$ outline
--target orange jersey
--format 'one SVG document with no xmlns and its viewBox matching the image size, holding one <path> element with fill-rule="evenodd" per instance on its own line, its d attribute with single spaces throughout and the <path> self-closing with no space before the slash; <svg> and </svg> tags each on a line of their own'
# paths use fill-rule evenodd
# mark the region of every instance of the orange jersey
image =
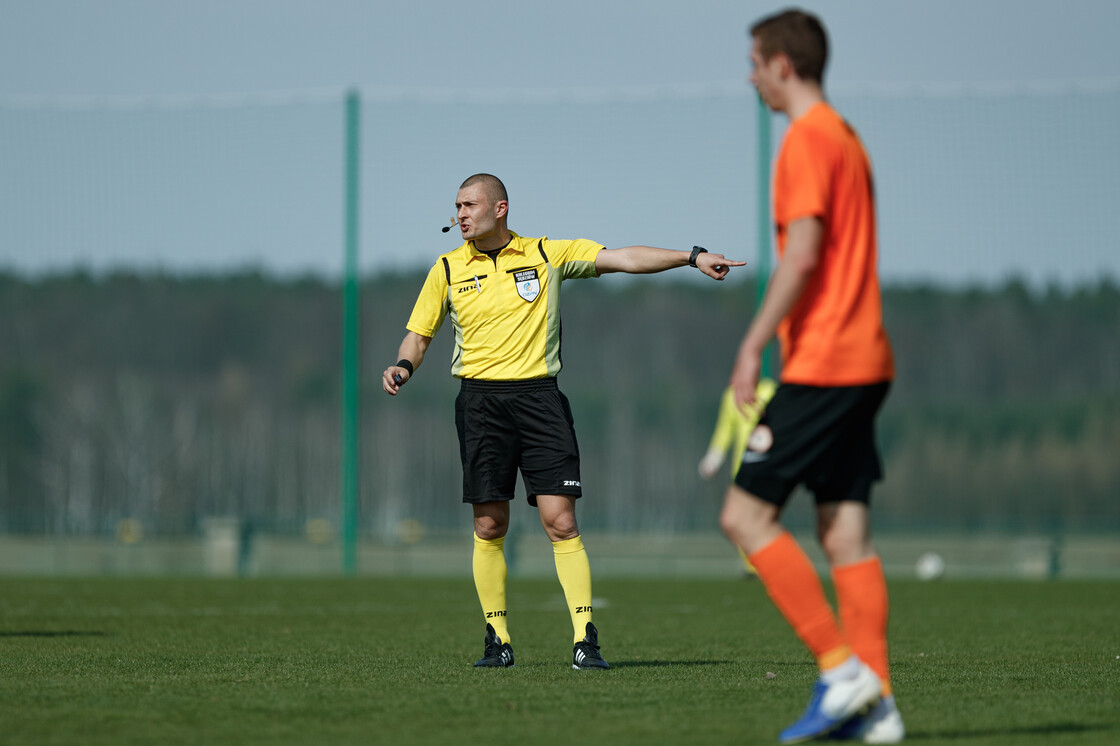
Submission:
<svg viewBox="0 0 1120 746">
<path fill-rule="evenodd" d="M 882 322 L 881 298 L 877 272 L 877 238 L 873 180 L 870 161 L 855 131 L 829 106 L 821 102 L 789 126 L 776 163 L 774 178 L 774 210 L 779 258 L 784 255 L 789 225 L 797 219 L 815 217 L 823 221 L 824 231 L 818 266 L 802 295 L 778 328 L 783 360 L 782 382 L 821 386 L 863 385 L 894 379 L 893 353 Z"/>
</svg>

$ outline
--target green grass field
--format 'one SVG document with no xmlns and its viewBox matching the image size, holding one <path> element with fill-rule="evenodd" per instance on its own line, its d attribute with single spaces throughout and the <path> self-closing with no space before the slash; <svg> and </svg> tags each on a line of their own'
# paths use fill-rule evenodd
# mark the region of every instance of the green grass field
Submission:
<svg viewBox="0 0 1120 746">
<path fill-rule="evenodd" d="M 755 581 L 597 580 L 595 611 L 608 672 L 571 671 L 570 621 L 557 582 L 513 579 L 510 586 L 510 624 L 518 664 L 510 670 L 475 670 L 470 665 L 482 652 L 482 624 L 470 579 L 187 580 L 173 579 L 0 579 L 0 744 L 733 744 L 776 743 L 777 732 L 800 714 L 816 672 L 811 662 Z M 1120 742 L 1120 582 L 891 582 L 893 679 L 911 742 L 961 744 L 1111 744 Z"/>
</svg>

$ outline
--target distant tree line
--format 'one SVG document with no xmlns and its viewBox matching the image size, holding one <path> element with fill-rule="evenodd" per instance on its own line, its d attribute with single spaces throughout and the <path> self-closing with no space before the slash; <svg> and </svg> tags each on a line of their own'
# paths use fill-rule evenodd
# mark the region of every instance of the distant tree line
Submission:
<svg viewBox="0 0 1120 746">
<path fill-rule="evenodd" d="M 194 533 L 208 515 L 237 515 L 262 531 L 298 533 L 311 518 L 337 522 L 340 461 L 341 304 L 338 285 L 315 278 L 282 279 L 255 272 L 199 276 L 74 272 L 36 278 L 0 273 L 0 531 L 65 535 L 111 535 L 128 518 L 152 535 Z M 1037 292 L 1011 280 L 999 287 L 954 289 L 920 285 L 890 285 L 883 290 L 887 323 L 897 355 L 898 378 L 881 420 L 880 437 L 888 477 L 875 496 L 881 528 L 1063 531 L 1120 530 L 1120 343 L 1120 289 L 1113 283 Z M 753 278 L 746 276 L 718 285 L 670 275 L 656 278 L 607 278 L 565 284 L 561 386 L 572 401 L 584 464 L 583 524 L 599 530 L 647 533 L 713 530 L 726 476 L 704 483 L 696 474 L 737 345 L 755 307 Z M 403 521 L 415 520 L 432 530 L 460 528 L 470 522 L 460 503 L 460 477 L 452 408 L 458 385 L 450 376 L 451 333 L 443 329 L 416 376 L 394 400 L 380 392 L 379 374 L 395 356 L 422 274 L 371 276 L 362 285 L 361 531 L 390 540 Z"/>
</svg>

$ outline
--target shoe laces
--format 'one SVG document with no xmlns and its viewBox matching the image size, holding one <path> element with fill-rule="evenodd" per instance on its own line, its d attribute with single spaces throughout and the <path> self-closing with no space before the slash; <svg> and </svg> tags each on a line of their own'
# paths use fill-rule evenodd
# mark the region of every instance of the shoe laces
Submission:
<svg viewBox="0 0 1120 746">
<path fill-rule="evenodd" d="M 602 658 L 599 652 L 600 646 L 592 642 L 585 638 L 574 645 L 577 650 L 582 650 L 587 657 L 596 658 Z"/>
</svg>

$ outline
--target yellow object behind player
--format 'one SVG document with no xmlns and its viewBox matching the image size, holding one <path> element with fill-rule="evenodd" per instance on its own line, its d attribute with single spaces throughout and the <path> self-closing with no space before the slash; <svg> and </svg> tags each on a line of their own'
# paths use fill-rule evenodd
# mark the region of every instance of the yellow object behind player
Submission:
<svg viewBox="0 0 1120 746">
<path fill-rule="evenodd" d="M 716 424 L 706 453 L 699 463 L 698 470 L 701 476 L 706 479 L 712 478 L 721 466 L 729 450 L 731 454 L 730 475 L 733 480 L 740 466 L 751 434 L 761 418 L 766 405 L 776 392 L 777 383 L 770 378 L 762 378 L 756 389 L 756 405 L 740 409 L 735 405 L 733 388 L 729 387 L 723 393 Z M 755 571 L 742 549 L 738 550 L 747 573 L 754 575 Z"/>
<path fill-rule="evenodd" d="M 729 450 L 731 454 L 730 474 L 733 479 L 739 468 L 751 434 L 761 418 L 766 405 L 773 396 L 777 388 L 777 383 L 770 378 L 764 378 L 759 381 L 756 391 L 756 404 L 739 409 L 735 404 L 733 391 L 729 386 L 723 393 L 716 424 L 706 453 L 700 462 L 698 468 L 700 475 L 709 480 L 720 468 Z"/>
</svg>

